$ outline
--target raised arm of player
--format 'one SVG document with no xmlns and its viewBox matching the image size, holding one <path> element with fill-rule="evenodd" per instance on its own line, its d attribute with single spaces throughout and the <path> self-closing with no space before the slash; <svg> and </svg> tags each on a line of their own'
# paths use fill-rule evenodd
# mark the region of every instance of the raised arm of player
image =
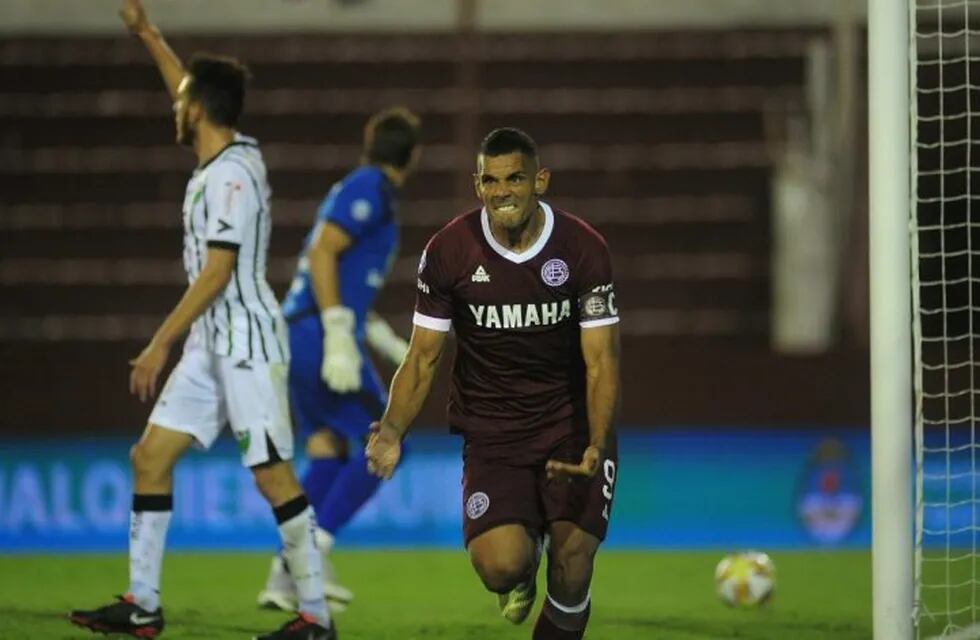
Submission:
<svg viewBox="0 0 980 640">
<path fill-rule="evenodd" d="M 171 98 L 176 99 L 178 88 L 185 74 L 183 66 L 179 58 L 166 42 L 158 28 L 150 22 L 141 0 L 124 0 L 119 14 L 128 30 L 139 38 L 146 47 L 157 65 Z"/>
<path fill-rule="evenodd" d="M 238 254 L 236 249 L 209 247 L 206 257 L 206 262 L 197 278 L 186 291 L 181 299 L 159 328 L 150 342 L 139 355 L 131 361 L 130 391 L 144 401 L 155 396 L 157 378 L 165 365 L 172 345 L 210 305 L 220 292 L 224 290 L 231 278 Z"/>
<path fill-rule="evenodd" d="M 587 396 L 587 407 L 590 435 L 590 442 L 583 455 L 582 461 L 577 465 L 549 459 L 546 465 L 548 476 L 565 475 L 592 476 L 597 470 L 607 446 L 619 400 L 619 333 L 618 324 L 607 325 L 581 329 L 581 347 L 586 366 Z"/>
<path fill-rule="evenodd" d="M 385 479 L 390 478 L 400 458 L 401 442 L 420 410 L 430 390 L 444 346 L 447 333 L 429 329 L 416 325 L 411 336 L 408 352 L 393 378 L 387 407 L 380 422 L 372 424 L 372 433 L 366 447 L 369 472 Z"/>
</svg>

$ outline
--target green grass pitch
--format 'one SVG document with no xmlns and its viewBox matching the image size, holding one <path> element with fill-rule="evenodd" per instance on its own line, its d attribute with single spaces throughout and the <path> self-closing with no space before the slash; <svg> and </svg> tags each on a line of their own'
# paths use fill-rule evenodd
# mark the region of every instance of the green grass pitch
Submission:
<svg viewBox="0 0 980 640">
<path fill-rule="evenodd" d="M 734 638 L 746 640 L 859 640 L 871 638 L 870 557 L 867 552 L 774 553 L 778 584 L 774 600 L 765 609 L 743 611 L 726 608 L 713 593 L 713 569 L 721 553 L 600 551 L 593 587 L 593 615 L 586 638 L 593 640 L 715 640 Z M 435 639 L 513 640 L 530 638 L 534 618 L 515 628 L 498 615 L 494 597 L 483 590 L 462 551 L 339 551 L 333 560 L 344 583 L 355 591 L 355 602 L 336 618 L 342 640 L 392 640 Z M 126 588 L 127 559 L 123 553 L 107 555 L 0 556 L 0 640 L 68 640 L 98 637 L 69 625 L 65 615 L 70 608 L 98 606 Z M 250 638 L 252 633 L 270 631 L 286 619 L 284 614 L 257 610 L 253 603 L 268 568 L 268 557 L 257 554 L 210 553 L 206 554 L 172 553 L 164 560 L 162 592 L 167 628 L 162 638 L 223 640 Z M 544 571 L 539 574 L 539 586 L 543 586 Z"/>
</svg>

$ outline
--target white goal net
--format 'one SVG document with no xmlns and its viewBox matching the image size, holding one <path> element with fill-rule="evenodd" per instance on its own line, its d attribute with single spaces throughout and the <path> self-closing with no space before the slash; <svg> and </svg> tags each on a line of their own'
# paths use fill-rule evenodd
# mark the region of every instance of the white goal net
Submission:
<svg viewBox="0 0 980 640">
<path fill-rule="evenodd" d="M 980 638 L 980 559 L 977 552 L 980 526 L 977 478 L 980 442 L 977 437 L 980 370 L 974 352 L 980 349 L 980 216 L 974 216 L 972 204 L 980 198 L 980 145 L 975 134 L 980 127 L 980 0 L 910 0 L 911 72 L 912 195 L 914 202 L 912 246 L 916 419 L 915 625 L 917 638 L 948 637 Z"/>
</svg>

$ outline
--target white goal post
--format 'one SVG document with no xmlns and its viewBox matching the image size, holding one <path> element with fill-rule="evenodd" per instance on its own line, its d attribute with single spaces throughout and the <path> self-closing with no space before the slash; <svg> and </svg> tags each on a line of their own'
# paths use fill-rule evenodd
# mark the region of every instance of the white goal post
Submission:
<svg viewBox="0 0 980 640">
<path fill-rule="evenodd" d="M 909 4 L 895 0 L 869 0 L 869 227 L 872 423 L 872 559 L 873 623 L 875 640 L 912 640 L 913 564 L 911 466 L 912 454 L 911 363 L 910 208 Z"/>
</svg>

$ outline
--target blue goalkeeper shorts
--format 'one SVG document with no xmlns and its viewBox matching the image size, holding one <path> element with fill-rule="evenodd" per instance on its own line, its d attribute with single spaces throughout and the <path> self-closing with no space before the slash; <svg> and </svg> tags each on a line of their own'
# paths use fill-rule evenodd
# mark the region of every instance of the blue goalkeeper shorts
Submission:
<svg viewBox="0 0 980 640">
<path fill-rule="evenodd" d="M 289 369 L 289 391 L 292 413 L 303 440 L 322 428 L 328 428 L 350 440 L 364 440 L 371 422 L 378 420 L 382 415 L 387 402 L 387 395 L 380 378 L 370 361 L 363 344 L 359 344 L 362 357 L 361 388 L 358 392 L 340 394 L 331 390 L 322 380 L 320 374 L 323 351 L 323 329 L 318 315 L 310 314 L 290 322 L 289 331 L 291 358 Z"/>
</svg>

